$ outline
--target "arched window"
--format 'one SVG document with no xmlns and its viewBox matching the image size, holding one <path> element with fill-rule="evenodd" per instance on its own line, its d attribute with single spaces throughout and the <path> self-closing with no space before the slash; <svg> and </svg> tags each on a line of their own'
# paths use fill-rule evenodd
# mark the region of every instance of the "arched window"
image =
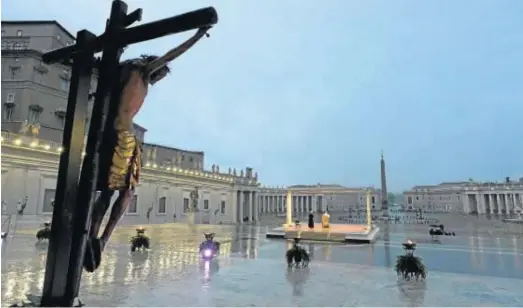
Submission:
<svg viewBox="0 0 523 308">
<path fill-rule="evenodd" d="M 24 49 L 22 43 L 18 42 L 15 42 L 13 45 L 13 50 L 22 50 Z"/>
</svg>

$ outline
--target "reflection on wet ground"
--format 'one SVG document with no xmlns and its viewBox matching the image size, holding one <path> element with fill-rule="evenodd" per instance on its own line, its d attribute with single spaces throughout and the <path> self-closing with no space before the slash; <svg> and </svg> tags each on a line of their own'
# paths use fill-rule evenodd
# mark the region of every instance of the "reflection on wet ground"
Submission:
<svg viewBox="0 0 523 308">
<path fill-rule="evenodd" d="M 427 234 L 385 232 L 374 245 L 343 245 L 312 243 L 303 244 L 311 252 L 313 261 L 308 269 L 288 271 L 284 261 L 284 254 L 289 245 L 285 242 L 265 239 L 264 228 L 245 226 L 190 226 L 177 224 L 147 226 L 153 249 L 147 253 L 129 254 L 129 239 L 134 233 L 134 228 L 122 226 L 113 237 L 106 250 L 101 268 L 93 274 L 84 274 L 81 296 L 82 301 L 91 306 L 354 306 L 519 306 L 523 305 L 523 295 L 519 288 L 523 283 L 523 239 L 509 235 L 498 237 L 469 236 L 441 237 L 439 244 L 433 244 Z M 35 246 L 34 230 L 19 230 L 16 236 L 5 241 L 2 247 L 2 303 L 9 304 L 28 293 L 41 294 L 47 245 Z M 403 253 L 401 244 L 407 237 L 420 243 L 416 253 L 422 256 L 429 270 L 427 282 L 399 282 L 392 269 L 397 255 Z M 222 255 L 214 261 L 202 263 L 196 251 L 205 231 L 214 231 L 222 244 Z"/>
</svg>

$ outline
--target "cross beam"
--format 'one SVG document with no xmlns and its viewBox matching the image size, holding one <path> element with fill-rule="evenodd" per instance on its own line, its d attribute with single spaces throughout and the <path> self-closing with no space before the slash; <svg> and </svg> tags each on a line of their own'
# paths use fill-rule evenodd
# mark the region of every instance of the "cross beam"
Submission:
<svg viewBox="0 0 523 308">
<path fill-rule="evenodd" d="M 214 8 L 210 7 L 127 29 L 129 25 L 141 19 L 141 8 L 127 15 L 127 4 L 120 0 L 114 0 L 104 34 L 97 36 L 86 30 L 78 31 L 76 44 L 46 53 L 42 59 L 47 63 L 65 62 L 72 65 L 71 78 L 62 145 L 64 150 L 61 155 L 58 173 L 56 193 L 43 290 L 40 306 L 72 306 L 75 298 L 78 296 L 84 256 L 93 207 L 91 200 L 95 199 L 99 161 L 112 155 L 112 148 L 107 143 L 108 137 L 118 111 L 120 96 L 119 88 L 120 74 L 119 67 L 122 48 L 128 45 L 168 35 L 215 24 L 218 20 L 217 14 Z M 88 115 L 88 100 L 92 70 L 95 65 L 94 54 L 98 52 L 103 52 L 101 63 L 97 66 L 99 75 L 86 146 L 86 154 L 82 163 L 82 154 L 85 132 L 85 121 Z"/>
<path fill-rule="evenodd" d="M 168 35 L 175 34 L 195 29 L 200 27 L 217 24 L 218 20 L 217 11 L 212 7 L 208 7 L 175 16 L 137 26 L 123 30 L 118 38 L 121 47 L 158 38 Z M 53 63 L 61 61 L 66 61 L 72 57 L 79 49 L 78 44 L 69 46 L 51 51 L 43 55 L 42 60 L 46 63 Z M 96 53 L 102 50 L 108 34 L 104 33 L 91 41 L 88 47 Z M 137 10 L 127 16 L 136 15 L 138 21 L 141 19 L 141 11 Z"/>
</svg>

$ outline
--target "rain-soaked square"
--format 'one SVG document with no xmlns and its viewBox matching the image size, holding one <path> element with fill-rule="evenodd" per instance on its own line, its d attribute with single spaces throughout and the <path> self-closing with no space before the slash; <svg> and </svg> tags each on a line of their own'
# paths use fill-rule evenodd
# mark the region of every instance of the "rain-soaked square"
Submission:
<svg viewBox="0 0 523 308">
<path fill-rule="evenodd" d="M 466 234 L 442 238 L 439 244 L 433 243 L 425 233 L 407 232 L 398 227 L 382 228 L 381 235 L 374 244 L 345 245 L 306 242 L 302 245 L 311 253 L 312 261 L 307 269 L 288 269 L 284 257 L 291 242 L 264 238 L 268 227 L 248 226 L 219 226 L 176 224 L 147 225 L 147 233 L 151 239 L 152 249 L 146 253 L 130 253 L 129 239 L 135 232 L 133 226 L 121 226 L 106 249 L 100 269 L 92 274 L 84 273 L 80 298 L 87 306 L 519 306 L 523 305 L 523 294 L 520 289 L 523 282 L 523 240 L 515 235 Z M 40 295 L 43 282 L 47 244 L 35 244 L 35 229 L 18 229 L 16 235 L 5 240 L 2 247 L 2 303 L 9 304 L 24 298 L 25 294 Z M 424 281 L 404 281 L 398 278 L 393 268 L 397 256 L 403 254 L 402 242 L 408 237 L 419 242 L 416 254 L 422 257 L 428 269 L 428 278 Z M 212 261 L 202 261 L 197 251 L 205 231 L 214 231 L 222 244 L 221 255 Z"/>
<path fill-rule="evenodd" d="M 1 306 L 73 307 L 81 301 L 88 306 L 265 306 L 523 306 L 523 147 L 521 141 L 523 65 L 522 1 L 379 1 L 233 1 L 183 1 L 75 0 L 67 1 L 30 1 L 2 1 L 1 160 Z"/>
</svg>

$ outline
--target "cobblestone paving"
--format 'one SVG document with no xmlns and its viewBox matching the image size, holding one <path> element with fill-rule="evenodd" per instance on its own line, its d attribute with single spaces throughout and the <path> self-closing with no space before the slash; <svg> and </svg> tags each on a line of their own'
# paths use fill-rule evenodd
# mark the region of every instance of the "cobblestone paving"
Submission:
<svg viewBox="0 0 523 308">
<path fill-rule="evenodd" d="M 201 226 L 191 227 L 179 224 L 147 225 L 153 248 L 148 254 L 129 254 L 129 239 L 134 233 L 134 228 L 122 226 L 108 245 L 100 271 L 84 275 L 81 293 L 81 300 L 90 306 L 478 306 L 523 306 L 523 239 L 511 235 L 499 236 L 471 236 L 441 237 L 441 244 L 430 244 L 425 233 L 404 234 L 398 231 L 382 234 L 382 239 L 373 245 L 340 245 L 304 244 L 312 252 L 313 260 L 309 269 L 288 271 L 283 259 L 288 244 L 282 241 L 264 239 L 265 227 L 237 226 Z M 2 304 L 7 305 L 21 298 L 26 294 L 41 294 L 47 244 L 35 246 L 35 230 L 19 228 L 16 235 L 6 240 L 2 247 Z M 427 282 L 399 282 L 392 269 L 396 256 L 402 253 L 401 242 L 408 237 L 421 243 L 416 253 L 422 257 L 429 270 Z M 203 238 L 202 233 L 210 230 L 216 232 L 224 250 L 222 256 L 210 263 L 200 261 L 197 252 L 198 245 Z"/>
</svg>

